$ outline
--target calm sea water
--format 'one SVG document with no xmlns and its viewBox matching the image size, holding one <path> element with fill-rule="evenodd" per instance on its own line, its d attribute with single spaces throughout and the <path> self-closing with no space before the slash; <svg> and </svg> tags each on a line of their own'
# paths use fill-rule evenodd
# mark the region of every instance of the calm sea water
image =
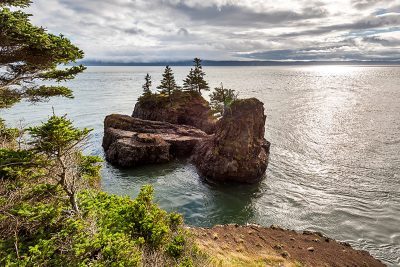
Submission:
<svg viewBox="0 0 400 267">
<path fill-rule="evenodd" d="M 210 84 L 212 88 L 223 82 L 224 86 L 239 91 L 241 97 L 256 97 L 264 102 L 267 116 L 265 136 L 272 143 L 269 167 L 263 181 L 257 185 L 225 186 L 213 186 L 202 181 L 193 166 L 184 161 L 177 161 L 166 165 L 148 166 L 130 170 L 121 170 L 104 163 L 102 184 L 104 191 L 135 197 L 143 184 L 154 184 L 157 202 L 165 209 L 183 213 L 188 224 L 200 226 L 229 223 L 256 223 L 267 226 L 274 224 L 298 230 L 313 230 L 322 232 L 333 238 L 351 243 L 356 248 L 366 250 L 389 265 L 400 265 L 400 67 L 326 66 L 309 67 L 204 67 Z M 68 84 L 75 92 L 75 99 L 67 100 L 58 98 L 39 105 L 22 103 L 9 110 L 1 110 L 1 116 L 11 124 L 34 125 L 45 119 L 52 113 L 51 106 L 55 107 L 56 115 L 67 114 L 80 127 L 94 128 L 93 135 L 87 148 L 88 152 L 103 156 L 101 145 L 103 133 L 103 120 L 106 115 L 112 113 L 130 114 L 141 91 L 144 75 L 149 72 L 156 86 L 161 77 L 163 67 L 89 67 L 87 71 Z M 189 67 L 173 67 L 178 82 L 188 73 Z"/>
</svg>

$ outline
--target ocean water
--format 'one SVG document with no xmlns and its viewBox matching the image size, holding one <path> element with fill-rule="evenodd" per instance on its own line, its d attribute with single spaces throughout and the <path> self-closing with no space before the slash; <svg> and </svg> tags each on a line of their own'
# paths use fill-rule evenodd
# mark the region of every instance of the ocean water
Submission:
<svg viewBox="0 0 400 267">
<path fill-rule="evenodd" d="M 229 223 L 255 223 L 267 226 L 274 224 L 293 229 L 319 231 L 333 238 L 348 242 L 356 248 L 366 250 L 389 265 L 395 266 L 400 265 L 400 67 L 386 66 L 336 66 L 286 67 L 204 67 L 210 86 L 214 87 L 223 82 L 225 87 L 237 90 L 241 97 L 258 97 L 264 104 L 267 117 L 265 136 L 272 144 L 269 167 L 262 182 L 254 185 L 210 185 L 204 182 L 191 164 L 185 161 L 175 161 L 164 165 L 146 166 L 130 170 L 121 170 L 104 162 L 102 186 L 106 192 L 135 197 L 143 184 L 154 184 L 157 202 L 165 209 L 183 213 L 187 224 L 201 226 Z M 32 126 L 44 120 L 52 113 L 52 106 L 58 115 L 66 114 L 80 127 L 87 127 L 95 129 L 85 150 L 90 153 L 102 156 L 103 119 L 108 114 L 114 113 L 131 114 L 136 100 L 140 94 L 144 76 L 148 72 L 153 78 L 154 86 L 158 85 L 164 67 L 89 67 L 87 71 L 68 83 L 75 93 L 75 100 L 56 98 L 49 102 L 36 105 L 21 103 L 10 109 L 1 111 L 0 116 L 6 119 L 10 125 Z M 189 71 L 189 67 L 173 67 L 177 81 L 181 81 Z"/>
</svg>

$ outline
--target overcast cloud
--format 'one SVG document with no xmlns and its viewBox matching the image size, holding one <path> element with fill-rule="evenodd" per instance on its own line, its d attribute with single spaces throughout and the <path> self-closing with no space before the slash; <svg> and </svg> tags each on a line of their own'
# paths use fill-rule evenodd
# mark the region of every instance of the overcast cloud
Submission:
<svg viewBox="0 0 400 267">
<path fill-rule="evenodd" d="M 85 51 L 87 60 L 138 62 L 185 60 L 191 59 L 196 56 L 210 60 L 400 60 L 400 0 L 290 0 L 286 1 L 266 0 L 80 0 L 34 0 L 29 12 L 33 14 L 33 22 L 46 28 L 54 34 L 62 33 Z"/>
</svg>

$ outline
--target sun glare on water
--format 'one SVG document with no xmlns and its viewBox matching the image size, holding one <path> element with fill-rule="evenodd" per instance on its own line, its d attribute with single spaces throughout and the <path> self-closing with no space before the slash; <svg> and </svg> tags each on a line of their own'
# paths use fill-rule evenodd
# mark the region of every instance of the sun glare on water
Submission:
<svg viewBox="0 0 400 267">
<path fill-rule="evenodd" d="M 349 74 L 356 70 L 356 67 L 352 66 L 342 65 L 317 65 L 315 66 L 307 67 L 309 70 L 314 71 L 321 73 L 321 75 L 334 75 Z"/>
</svg>

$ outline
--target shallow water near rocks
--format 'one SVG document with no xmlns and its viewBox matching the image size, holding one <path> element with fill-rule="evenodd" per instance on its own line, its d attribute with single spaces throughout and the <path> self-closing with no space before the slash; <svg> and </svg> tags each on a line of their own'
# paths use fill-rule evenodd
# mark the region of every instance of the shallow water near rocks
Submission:
<svg viewBox="0 0 400 267">
<path fill-rule="evenodd" d="M 212 185 L 205 182 L 197 175 L 195 167 L 183 160 L 163 165 L 146 166 L 131 170 L 120 170 L 104 162 L 102 187 L 105 191 L 121 195 L 136 196 L 141 186 L 149 183 L 154 185 L 157 201 L 165 210 L 183 212 L 187 224 L 201 226 L 229 223 L 256 223 L 266 226 L 277 224 L 290 229 L 319 231 L 333 238 L 348 242 L 356 248 L 366 250 L 389 265 L 396 266 L 400 263 L 400 67 L 370 66 L 325 66 L 297 67 L 204 67 L 210 86 L 215 87 L 222 81 L 225 87 L 240 91 L 240 97 L 256 97 L 264 103 L 267 116 L 265 137 L 272 143 L 269 167 L 262 182 L 252 185 Z M 103 132 L 103 119 L 107 114 L 116 113 L 131 114 L 137 98 L 141 93 L 141 84 L 147 71 L 153 78 L 154 89 L 161 77 L 163 67 L 89 67 L 87 71 L 67 84 L 75 91 L 75 99 L 67 100 L 58 98 L 38 105 L 22 103 L 11 109 L 1 111 L 1 116 L 11 125 L 32 125 L 37 124 L 51 114 L 53 105 L 58 115 L 67 113 L 79 127 L 95 128 L 86 150 L 90 153 L 103 155 L 101 144 Z M 173 67 L 177 81 L 182 81 L 190 67 Z"/>
</svg>

